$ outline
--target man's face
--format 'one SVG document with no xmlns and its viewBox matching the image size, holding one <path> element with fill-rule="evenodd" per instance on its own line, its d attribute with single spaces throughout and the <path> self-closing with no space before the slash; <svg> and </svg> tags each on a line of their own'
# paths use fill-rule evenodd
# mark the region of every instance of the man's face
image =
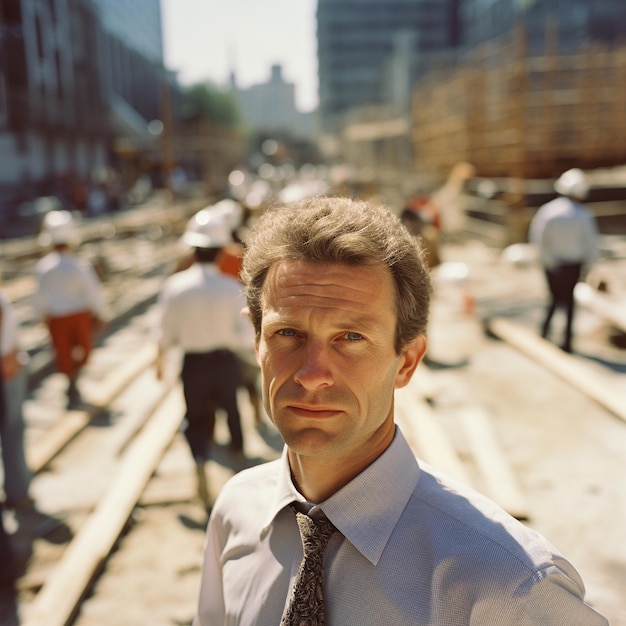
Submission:
<svg viewBox="0 0 626 626">
<path fill-rule="evenodd" d="M 426 347 L 426 338 L 420 337 L 411 344 L 406 354 L 396 355 L 394 348 L 396 325 L 396 304 L 393 278 L 387 266 L 362 267 L 336 263 L 280 262 L 270 269 L 263 289 L 263 315 L 258 355 L 262 373 L 265 409 L 283 437 L 292 454 L 340 460 L 371 462 L 381 444 L 381 432 L 385 448 L 393 431 L 393 390 L 407 384 Z"/>
</svg>

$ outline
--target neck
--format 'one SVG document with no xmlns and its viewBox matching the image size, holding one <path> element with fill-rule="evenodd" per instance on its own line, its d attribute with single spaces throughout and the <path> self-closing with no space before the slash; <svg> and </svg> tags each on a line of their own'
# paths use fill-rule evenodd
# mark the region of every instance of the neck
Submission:
<svg viewBox="0 0 626 626">
<path fill-rule="evenodd" d="M 395 424 L 392 420 L 384 424 L 372 437 L 368 445 L 363 447 L 367 449 L 367 453 L 356 455 L 352 452 L 345 455 L 325 456 L 318 457 L 301 455 L 288 448 L 288 456 L 292 479 L 299 492 L 310 502 L 318 504 L 327 499 L 351 481 L 382 455 L 392 442 L 395 432 Z"/>
</svg>

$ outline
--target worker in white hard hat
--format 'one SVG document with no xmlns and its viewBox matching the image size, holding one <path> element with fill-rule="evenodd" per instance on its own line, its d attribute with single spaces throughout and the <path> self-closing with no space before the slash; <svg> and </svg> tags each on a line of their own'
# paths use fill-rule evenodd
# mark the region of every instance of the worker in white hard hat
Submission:
<svg viewBox="0 0 626 626">
<path fill-rule="evenodd" d="M 34 297 L 35 310 L 48 327 L 55 354 L 57 369 L 68 377 L 68 404 L 73 405 L 81 400 L 77 380 L 92 351 L 95 333 L 103 328 L 106 318 L 104 297 L 101 283 L 91 263 L 76 256 L 76 247 L 79 242 L 77 227 L 70 211 L 57 210 L 46 213 L 38 243 L 52 249 L 36 265 L 37 288 Z"/>
<path fill-rule="evenodd" d="M 544 270 L 550 295 L 550 301 L 541 328 L 541 336 L 548 339 L 553 315 L 557 309 L 564 308 L 566 313 L 566 323 L 561 348 L 567 352 L 572 352 L 573 325 L 575 309 L 574 288 L 598 256 L 598 233 L 595 217 L 583 203 L 589 192 L 589 182 L 584 172 L 577 167 L 563 173 L 554 184 L 558 197 L 540 207 L 531 222 L 529 230 L 529 242 L 537 248 L 540 260 Z"/>
<path fill-rule="evenodd" d="M 184 433 L 196 465 L 199 497 L 208 508 L 210 502 L 205 466 L 210 456 L 217 408 L 226 411 L 231 438 L 230 448 L 234 461 L 239 464 L 245 459 L 243 436 L 237 399 L 237 389 L 239 385 L 239 367 L 235 352 L 250 348 L 254 341 L 252 327 L 242 312 L 246 305 L 242 289 L 237 279 L 220 273 L 216 260 L 222 248 L 231 241 L 231 226 L 223 217 L 208 209 L 203 209 L 190 220 L 182 240 L 193 249 L 194 261 L 189 268 L 175 273 L 167 278 L 159 296 L 160 315 L 156 372 L 159 379 L 164 377 L 164 356 L 169 349 L 177 347 L 184 353 L 181 376 L 186 407 L 186 421 Z"/>
</svg>

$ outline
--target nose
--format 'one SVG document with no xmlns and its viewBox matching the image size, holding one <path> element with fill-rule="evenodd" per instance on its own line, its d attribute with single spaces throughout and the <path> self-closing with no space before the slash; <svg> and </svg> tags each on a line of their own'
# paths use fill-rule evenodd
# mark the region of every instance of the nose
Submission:
<svg viewBox="0 0 626 626">
<path fill-rule="evenodd" d="M 334 383 L 334 379 L 332 375 L 329 360 L 329 356 L 321 344 L 317 342 L 309 341 L 302 348 L 302 359 L 294 376 L 295 382 L 299 385 L 308 390 L 313 390 L 330 386 Z"/>
</svg>

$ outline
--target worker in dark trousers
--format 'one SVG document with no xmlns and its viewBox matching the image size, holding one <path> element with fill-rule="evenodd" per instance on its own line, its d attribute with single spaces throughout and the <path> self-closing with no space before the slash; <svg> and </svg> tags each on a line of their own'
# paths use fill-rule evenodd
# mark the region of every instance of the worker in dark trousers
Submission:
<svg viewBox="0 0 626 626">
<path fill-rule="evenodd" d="M 559 197 L 541 206 L 533 218 L 529 228 L 529 241 L 537 247 L 546 278 L 546 282 L 550 293 L 550 300 L 540 332 L 544 338 L 549 336 L 551 322 L 555 311 L 559 308 L 565 309 L 566 319 L 564 334 L 561 348 L 566 352 L 572 352 L 573 327 L 575 308 L 574 290 L 576 285 L 598 255 L 598 233 L 594 216 L 583 204 L 583 200 L 588 196 L 589 186 L 586 176 L 580 169 L 575 168 L 567 171 L 561 175 L 554 185 Z"/>
<path fill-rule="evenodd" d="M 207 209 L 203 209 L 191 219 L 182 240 L 194 250 L 194 262 L 190 267 L 167 278 L 159 296 L 160 318 L 158 345 L 157 378 L 163 378 L 163 358 L 167 350 L 176 346 L 184 352 L 181 376 L 186 406 L 186 423 L 184 432 L 196 465 L 198 494 L 205 505 L 209 507 L 209 496 L 205 465 L 209 458 L 217 409 L 224 409 L 231 437 L 230 449 L 237 463 L 245 459 L 243 436 L 237 400 L 237 389 L 240 385 L 238 360 L 235 353 L 253 346 L 252 326 L 242 314 L 246 301 L 239 281 L 220 272 L 216 262 L 220 250 L 231 241 L 230 227 L 223 217 Z"/>
</svg>

